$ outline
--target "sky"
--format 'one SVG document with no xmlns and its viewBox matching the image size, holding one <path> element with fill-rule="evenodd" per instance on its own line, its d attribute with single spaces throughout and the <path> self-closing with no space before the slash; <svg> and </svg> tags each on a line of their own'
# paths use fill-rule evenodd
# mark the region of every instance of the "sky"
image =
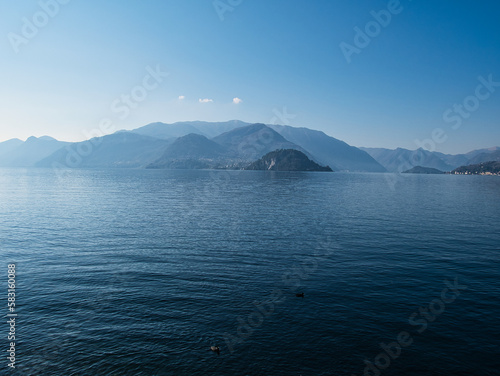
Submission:
<svg viewBox="0 0 500 376">
<path fill-rule="evenodd" d="M 242 120 L 248 122 L 276 123 L 317 129 L 355 146 L 416 149 L 422 147 L 447 153 L 459 153 L 500 144 L 500 3 L 496 1 L 472 1 L 364 0 L 358 1 L 316 0 L 156 0 L 143 1 L 49 0 L 0 1 L 0 140 L 48 135 L 64 141 L 80 141 L 96 133 L 136 128 L 154 122 Z"/>
</svg>

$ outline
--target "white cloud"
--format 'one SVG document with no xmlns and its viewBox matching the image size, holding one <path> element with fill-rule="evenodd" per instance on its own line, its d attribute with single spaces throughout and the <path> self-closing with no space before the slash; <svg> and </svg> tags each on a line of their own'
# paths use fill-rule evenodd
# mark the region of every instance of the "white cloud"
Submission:
<svg viewBox="0 0 500 376">
<path fill-rule="evenodd" d="M 182 95 L 178 97 L 179 100 L 183 100 L 186 98 L 184 97 L 186 96 Z"/>
<path fill-rule="evenodd" d="M 213 102 L 213 99 L 201 99 L 200 97 L 199 102 L 202 103 L 209 103 Z"/>
<path fill-rule="evenodd" d="M 233 97 L 233 102 L 234 104 L 238 104 L 242 102 L 242 99 L 235 97 L 234 99 Z"/>
</svg>

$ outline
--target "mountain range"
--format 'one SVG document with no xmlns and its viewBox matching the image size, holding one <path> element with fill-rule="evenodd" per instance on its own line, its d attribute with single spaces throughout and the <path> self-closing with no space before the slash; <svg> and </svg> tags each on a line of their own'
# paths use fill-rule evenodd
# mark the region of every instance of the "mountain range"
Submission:
<svg viewBox="0 0 500 376">
<path fill-rule="evenodd" d="M 500 160 L 500 148 L 480 149 L 465 154 L 451 155 L 419 149 L 414 151 L 400 148 L 394 150 L 378 148 L 357 148 L 317 130 L 280 125 L 252 124 L 234 120 L 226 122 L 180 122 L 171 124 L 154 123 L 129 131 L 120 131 L 109 135 L 75 143 L 63 142 L 47 136 L 29 138 L 25 141 L 14 139 L 0 143 L 0 167 L 52 167 L 75 168 L 186 168 L 190 169 L 209 168 L 244 168 L 269 153 L 279 149 L 294 149 L 304 154 L 312 161 L 321 165 L 327 165 L 336 171 L 382 172 L 402 172 L 417 166 L 435 168 L 444 171 L 450 171 L 460 166 L 475 163 Z"/>
<path fill-rule="evenodd" d="M 13 139 L 0 143 L 0 167 L 27 167 L 34 166 L 39 161 L 49 156 L 69 144 L 69 143 L 59 141 L 49 136 L 38 137 L 30 137 L 24 142 L 18 139 Z"/>
<path fill-rule="evenodd" d="M 128 132 L 117 132 L 117 133 L 85 141 L 65 145 L 50 155 L 40 160 L 33 165 L 36 167 L 52 167 L 56 166 L 60 167 L 77 168 L 140 168 L 160 157 L 164 151 L 173 141 L 160 139 Z"/>
<path fill-rule="evenodd" d="M 465 154 L 452 155 L 428 151 L 423 149 L 411 150 L 399 148 L 393 150 L 381 148 L 366 148 L 362 147 L 361 149 L 369 154 L 389 172 L 402 172 L 417 166 L 432 168 L 442 171 L 451 171 L 461 166 L 491 161 L 496 161 L 500 160 L 500 147 L 495 147 L 487 149 L 483 149 L 475 150 Z"/>
<path fill-rule="evenodd" d="M 250 124 L 236 120 L 222 123 L 194 122 L 186 122 L 170 124 L 158 123 L 153 123 L 132 131 L 139 134 L 166 139 L 180 138 L 189 134 L 196 134 L 204 136 L 225 147 L 231 151 L 227 159 L 227 167 L 232 166 L 236 167 L 249 161 L 254 161 L 268 152 L 278 149 L 292 148 L 303 152 L 311 159 L 321 164 L 330 166 L 336 171 L 352 171 L 385 172 L 384 168 L 367 153 L 342 141 L 329 136 L 321 131 L 278 125 Z M 153 167 L 181 165 L 185 162 L 171 164 L 168 160 L 173 160 L 173 151 L 169 150 L 163 160 L 153 164 Z M 204 166 L 210 165 L 209 161 L 204 158 Z M 185 151 L 180 159 L 187 160 Z M 211 163 L 217 165 L 221 160 Z M 200 138 L 197 142 L 202 142 Z"/>
</svg>

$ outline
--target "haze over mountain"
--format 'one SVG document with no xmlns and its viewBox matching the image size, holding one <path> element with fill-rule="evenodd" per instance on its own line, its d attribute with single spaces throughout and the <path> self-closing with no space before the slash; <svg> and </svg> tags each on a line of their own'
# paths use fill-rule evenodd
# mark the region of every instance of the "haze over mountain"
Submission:
<svg viewBox="0 0 500 376">
<path fill-rule="evenodd" d="M 180 137 L 173 142 L 165 151 L 159 159 L 148 165 L 148 168 L 194 169 L 213 168 L 222 166 L 228 160 L 228 149 L 202 135 L 192 133 L 185 136 Z"/>
<path fill-rule="evenodd" d="M 442 160 L 447 165 L 451 167 L 460 166 L 468 163 L 469 161 L 467 154 L 462 154 L 454 155 L 446 154 L 438 152 L 432 152 L 435 156 Z"/>
<path fill-rule="evenodd" d="M 5 154 L 12 152 L 13 150 L 22 144 L 24 144 L 22 140 L 15 138 L 17 139 L 12 139 L 2 142 L 0 142 L 0 158 Z"/>
<path fill-rule="evenodd" d="M 82 168 L 135 168 L 144 167 L 156 159 L 160 157 L 165 149 L 172 141 L 159 139 L 127 132 L 119 132 L 117 133 L 69 145 L 57 151 L 48 157 L 36 163 L 36 167 L 55 167 Z"/>
<path fill-rule="evenodd" d="M 213 138 L 215 142 L 226 147 L 232 156 L 242 161 L 253 161 L 272 151 L 279 149 L 296 149 L 308 154 L 308 152 L 296 144 L 286 139 L 274 130 L 263 124 L 258 123 L 234 129 Z"/>
<path fill-rule="evenodd" d="M 383 167 L 368 154 L 355 147 L 351 146 L 320 131 L 313 130 L 306 128 L 297 128 L 289 126 L 275 125 L 266 125 L 282 136 L 288 141 L 295 144 L 294 148 L 301 147 L 301 150 L 309 152 L 309 157 L 312 157 L 321 163 L 331 165 L 337 170 L 380 172 L 386 171 Z M 225 122 L 215 122 L 217 123 L 196 121 L 190 122 L 180 122 L 171 124 L 157 123 L 153 123 L 131 131 L 131 132 L 166 139 L 177 137 L 181 137 L 193 133 L 203 135 L 209 138 L 218 136 L 226 132 L 252 124 L 236 120 Z"/>
<path fill-rule="evenodd" d="M 488 148 L 474 150 L 467 153 L 464 155 L 468 158 L 471 159 L 475 157 L 480 154 L 487 154 L 495 152 L 500 150 L 500 148 L 499 146 L 496 146 Z"/>
<path fill-rule="evenodd" d="M 60 141 L 48 136 L 44 136 L 39 138 L 33 137 L 28 138 L 25 142 L 17 139 L 13 139 L 0 143 L 0 167 L 31 167 L 37 162 L 69 144 L 69 143 Z"/>
<path fill-rule="evenodd" d="M 399 148 L 394 150 L 379 148 L 360 148 L 368 153 L 390 172 L 401 172 L 416 166 L 429 167 L 444 171 L 449 171 L 453 167 L 431 152 L 424 150 L 425 149 L 410 150 Z"/>
<path fill-rule="evenodd" d="M 223 122 L 214 122 L 192 121 L 180 122 L 169 124 L 158 122 L 149 124 L 145 126 L 132 130 L 131 132 L 152 137 L 166 139 L 182 137 L 192 133 L 206 136 L 207 138 L 211 138 L 232 130 L 241 127 L 251 124 L 236 120 L 231 121 Z"/>
<path fill-rule="evenodd" d="M 387 170 L 367 153 L 344 142 L 327 135 L 323 132 L 306 128 L 297 128 L 289 126 L 276 125 L 269 126 L 275 130 L 288 140 L 295 143 L 312 153 L 318 162 L 329 166 L 336 170 L 360 171 L 373 172 L 384 172 Z"/>
<path fill-rule="evenodd" d="M 178 138 L 173 144 L 168 147 L 162 157 L 148 167 L 152 168 L 241 168 L 261 157 L 265 154 L 278 149 L 289 148 L 298 150 L 308 153 L 299 146 L 287 140 L 270 128 L 263 124 L 250 124 L 221 134 L 210 140 L 205 136 L 197 134 L 191 134 Z"/>
<path fill-rule="evenodd" d="M 360 148 L 369 154 L 390 172 L 402 172 L 417 166 L 433 168 L 443 171 L 450 171 L 458 167 L 474 163 L 486 162 L 498 158 L 500 152 L 497 146 L 492 148 L 472 151 L 466 154 L 450 155 L 437 152 L 432 152 L 422 149 L 410 150 L 399 148 L 393 150 L 381 148 Z"/>
<path fill-rule="evenodd" d="M 477 154 L 472 158 L 470 159 L 468 164 L 478 164 L 492 161 L 499 162 L 500 160 L 500 149 L 496 149 L 496 150 L 489 152 L 485 152 L 478 154 Z"/>
<path fill-rule="evenodd" d="M 317 130 L 280 125 L 250 124 L 236 120 L 216 123 L 196 121 L 170 124 L 152 123 L 131 131 L 120 131 L 113 134 L 77 143 L 61 142 L 47 136 L 38 138 L 32 137 L 25 141 L 14 139 L 0 143 L 0 167 L 25 167 L 110 168 L 243 168 L 266 154 L 279 149 L 291 149 L 300 151 L 316 163 L 331 166 L 335 171 L 401 172 L 416 166 L 434 168 L 444 171 L 450 171 L 460 166 L 500 159 L 500 148 L 496 147 L 472 151 L 466 154 L 451 155 L 423 150 L 364 148 L 357 148 Z"/>
</svg>

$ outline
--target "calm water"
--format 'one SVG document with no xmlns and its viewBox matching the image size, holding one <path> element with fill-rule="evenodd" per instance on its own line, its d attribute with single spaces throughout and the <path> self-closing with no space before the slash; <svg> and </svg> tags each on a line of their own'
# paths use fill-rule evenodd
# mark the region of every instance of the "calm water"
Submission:
<svg viewBox="0 0 500 376">
<path fill-rule="evenodd" d="M 27 375 L 363 375 L 367 362 L 379 362 L 365 374 L 398 375 L 500 375 L 500 219 L 500 177 L 443 176 L 400 176 L 393 190 L 390 185 L 396 175 L 358 174 L 120 170 L 95 171 L 77 170 L 58 175 L 50 169 L 17 170 L 5 169 L 0 170 L 0 251 L 4 280 L 8 263 L 17 263 L 18 311 L 17 371 L 9 372 L 3 355 L 0 374 Z M 395 342 L 402 331 L 411 345 L 392 349 L 393 358 L 381 354 L 381 344 Z M 457 278 L 459 297 L 448 291 L 443 304 L 440 292 Z M 432 312 L 427 320 L 418 310 L 433 301 Z M 220 356 L 209 350 L 213 344 L 221 347 Z M 7 351 L 7 339 L 2 335 L 3 353 Z M 303 291 L 304 298 L 294 296 Z"/>
</svg>

